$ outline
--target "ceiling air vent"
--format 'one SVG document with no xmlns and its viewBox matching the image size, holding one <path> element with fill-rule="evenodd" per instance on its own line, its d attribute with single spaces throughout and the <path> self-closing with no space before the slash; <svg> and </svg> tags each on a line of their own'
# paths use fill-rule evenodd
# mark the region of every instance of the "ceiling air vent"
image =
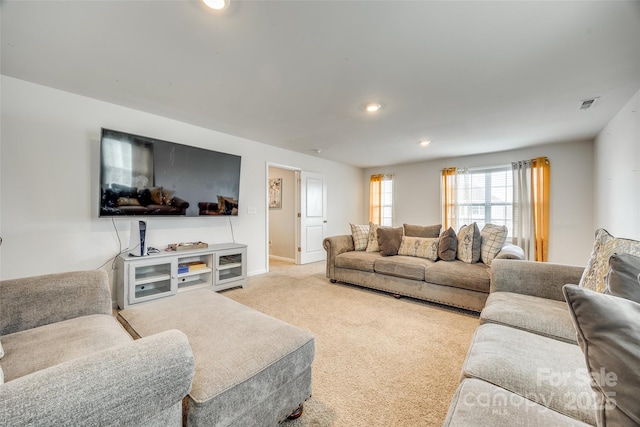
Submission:
<svg viewBox="0 0 640 427">
<path fill-rule="evenodd" d="M 586 99 L 581 101 L 580 110 L 585 110 L 590 108 L 594 106 L 599 99 L 599 97 L 593 97 L 595 98 Z"/>
</svg>

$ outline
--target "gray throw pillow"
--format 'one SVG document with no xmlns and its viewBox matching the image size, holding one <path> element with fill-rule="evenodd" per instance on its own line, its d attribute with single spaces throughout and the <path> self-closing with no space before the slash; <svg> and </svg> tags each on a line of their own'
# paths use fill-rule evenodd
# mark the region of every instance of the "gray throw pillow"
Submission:
<svg viewBox="0 0 640 427">
<path fill-rule="evenodd" d="M 640 424 L 640 405 L 638 405 L 638 395 L 640 391 L 640 371 L 638 367 L 640 363 L 640 304 L 626 299 L 600 293 L 575 285 L 564 285 L 563 290 L 577 334 L 578 342 L 585 356 L 587 367 L 591 380 L 591 386 L 597 396 L 597 423 L 598 427 L 613 426 L 627 426 Z"/>
<path fill-rule="evenodd" d="M 445 261 L 452 261 L 456 259 L 458 243 L 458 240 L 455 232 L 453 228 L 449 227 L 448 229 L 443 231 L 439 238 L 438 253 L 439 258 Z"/>
<path fill-rule="evenodd" d="M 440 233 L 441 224 L 426 226 L 404 224 L 404 235 L 408 237 L 434 238 L 438 238 Z"/>
<path fill-rule="evenodd" d="M 479 261 L 481 256 L 481 237 L 480 230 L 475 222 L 469 225 L 463 225 L 460 229 L 457 235 L 458 239 L 458 245 L 457 258 L 462 261 L 468 263 L 475 263 Z"/>
<path fill-rule="evenodd" d="M 397 255 L 400 246 L 402 241 L 403 233 L 403 227 L 379 227 L 377 230 L 377 238 L 380 250 L 380 254 L 383 256 L 390 256 Z"/>
<path fill-rule="evenodd" d="M 603 293 L 608 294 L 620 297 L 640 303 L 640 257 L 625 253 L 619 254 L 616 253 L 610 257 L 609 262 L 610 269 L 607 278 L 607 287 Z"/>
</svg>

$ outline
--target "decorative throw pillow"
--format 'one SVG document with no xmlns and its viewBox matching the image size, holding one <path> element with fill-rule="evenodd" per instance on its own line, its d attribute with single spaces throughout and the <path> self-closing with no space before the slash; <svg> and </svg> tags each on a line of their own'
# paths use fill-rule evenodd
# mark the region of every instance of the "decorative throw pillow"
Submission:
<svg viewBox="0 0 640 427">
<path fill-rule="evenodd" d="M 163 200 L 162 191 L 163 191 L 162 187 L 154 187 L 149 189 L 150 193 L 151 202 L 154 204 L 158 205 L 162 205 Z"/>
<path fill-rule="evenodd" d="M 613 254 L 609 260 L 610 269 L 607 278 L 607 286 L 604 293 L 628 299 L 640 304 L 640 258 L 630 254 Z"/>
<path fill-rule="evenodd" d="M 578 342 L 585 356 L 587 366 L 591 379 L 591 386 L 597 396 L 598 402 L 596 410 L 598 426 L 627 426 L 640 424 L 640 408 L 637 398 L 640 387 L 640 371 L 638 367 L 638 356 L 640 352 L 640 304 L 625 299 L 599 293 L 574 285 L 564 285 L 563 290 L 577 334 Z"/>
<path fill-rule="evenodd" d="M 404 224 L 403 226 L 404 230 L 404 235 L 408 237 L 434 238 L 438 238 L 440 233 L 441 224 L 434 225 L 428 226 L 424 226 Z"/>
<path fill-rule="evenodd" d="M 116 205 L 119 206 L 140 206 L 140 204 L 137 198 L 125 197 L 119 197 L 117 200 Z"/>
<path fill-rule="evenodd" d="M 173 190 L 168 190 L 163 188 L 162 191 L 162 204 L 165 205 L 170 206 L 172 202 L 175 191 Z"/>
<path fill-rule="evenodd" d="M 234 204 L 235 204 L 237 208 L 238 201 L 237 200 L 230 197 L 228 197 L 217 195 L 218 201 L 218 209 L 219 213 L 225 215 L 225 210 L 227 210 L 227 206 L 226 203 L 227 201 L 233 205 Z"/>
<path fill-rule="evenodd" d="M 376 252 L 380 251 L 378 242 L 377 231 L 380 225 L 369 222 L 369 230 L 368 241 L 366 249 L 366 252 Z"/>
<path fill-rule="evenodd" d="M 435 261 L 438 259 L 438 246 L 439 238 L 427 238 L 403 236 L 398 251 L 398 255 L 402 255 L 418 257 L 429 259 Z"/>
<path fill-rule="evenodd" d="M 151 194 L 150 190 L 147 188 L 138 191 L 138 196 L 137 196 L 139 204 L 143 206 L 146 206 L 152 203 Z"/>
<path fill-rule="evenodd" d="M 508 231 L 506 226 L 500 226 L 492 224 L 486 224 L 481 231 L 481 259 L 484 264 L 489 265 L 500 251 L 504 245 L 507 237 Z"/>
<path fill-rule="evenodd" d="M 449 227 L 448 229 L 443 231 L 439 238 L 438 251 L 438 258 L 445 261 L 452 261 L 456 259 L 458 243 L 458 240 L 455 232 L 453 228 Z"/>
<path fill-rule="evenodd" d="M 460 229 L 457 235 L 458 239 L 458 243 L 457 258 L 462 261 L 468 263 L 475 263 L 479 261 L 481 256 L 481 239 L 480 230 L 475 222 L 469 225 L 463 225 Z"/>
<path fill-rule="evenodd" d="M 603 292 L 606 287 L 606 276 L 609 270 L 609 258 L 615 253 L 628 253 L 636 256 L 640 256 L 640 242 L 630 239 L 616 238 L 603 229 L 598 229 L 595 234 L 595 240 L 591 256 L 583 273 L 579 285 L 598 292 Z"/>
<path fill-rule="evenodd" d="M 403 227 L 379 227 L 377 230 L 378 242 L 381 256 L 390 256 L 397 255 L 402 240 L 403 234 Z"/>
<path fill-rule="evenodd" d="M 366 250 L 368 242 L 369 234 L 369 225 L 362 225 L 350 224 L 351 230 L 354 246 L 356 251 L 362 251 Z"/>
</svg>

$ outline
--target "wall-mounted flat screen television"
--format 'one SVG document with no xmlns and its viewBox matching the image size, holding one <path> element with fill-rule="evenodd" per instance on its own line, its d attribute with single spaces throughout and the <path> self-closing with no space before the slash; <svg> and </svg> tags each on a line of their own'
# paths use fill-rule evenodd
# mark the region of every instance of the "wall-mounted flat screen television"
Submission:
<svg viewBox="0 0 640 427">
<path fill-rule="evenodd" d="M 227 215 L 237 215 L 241 166 L 241 156 L 140 136 L 103 128 L 101 132 L 100 155 L 100 202 L 99 217 L 141 216 L 170 216 L 193 217 Z"/>
</svg>

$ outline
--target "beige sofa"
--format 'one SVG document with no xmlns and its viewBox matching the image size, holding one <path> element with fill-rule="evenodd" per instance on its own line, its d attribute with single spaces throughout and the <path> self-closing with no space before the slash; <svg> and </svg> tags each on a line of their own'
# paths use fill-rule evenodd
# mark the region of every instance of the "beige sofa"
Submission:
<svg viewBox="0 0 640 427">
<path fill-rule="evenodd" d="M 451 402 L 444 426 L 494 426 L 501 425 L 524 426 L 636 426 L 640 417 L 637 404 L 640 382 L 637 368 L 640 364 L 640 304 L 618 296 L 606 295 L 575 284 L 581 283 L 584 268 L 564 265 L 523 261 L 496 260 L 492 266 L 491 293 L 480 316 L 480 325 L 476 331 L 461 372 L 461 382 Z M 640 291 L 640 284 L 636 281 L 630 285 Z"/>
<path fill-rule="evenodd" d="M 194 371 L 194 357 L 186 335 L 173 329 L 135 342 L 112 314 L 111 299 L 107 274 L 102 270 L 74 272 L 0 281 L 0 426 L 21 426 L 25 425 L 48 426 L 111 425 L 182 426 L 182 400 L 190 390 Z"/>
<path fill-rule="evenodd" d="M 380 290 L 396 294 L 448 305 L 478 312 L 482 310 L 489 293 L 491 267 L 481 262 L 469 264 L 459 260 L 449 261 L 432 261 L 428 259 L 403 255 L 381 256 L 379 252 L 356 251 L 352 235 L 339 235 L 326 238 L 323 243 L 326 254 L 326 276 L 334 283 L 338 281 Z M 518 246 L 506 244 L 495 259 L 524 259 L 524 253 Z"/>
</svg>

